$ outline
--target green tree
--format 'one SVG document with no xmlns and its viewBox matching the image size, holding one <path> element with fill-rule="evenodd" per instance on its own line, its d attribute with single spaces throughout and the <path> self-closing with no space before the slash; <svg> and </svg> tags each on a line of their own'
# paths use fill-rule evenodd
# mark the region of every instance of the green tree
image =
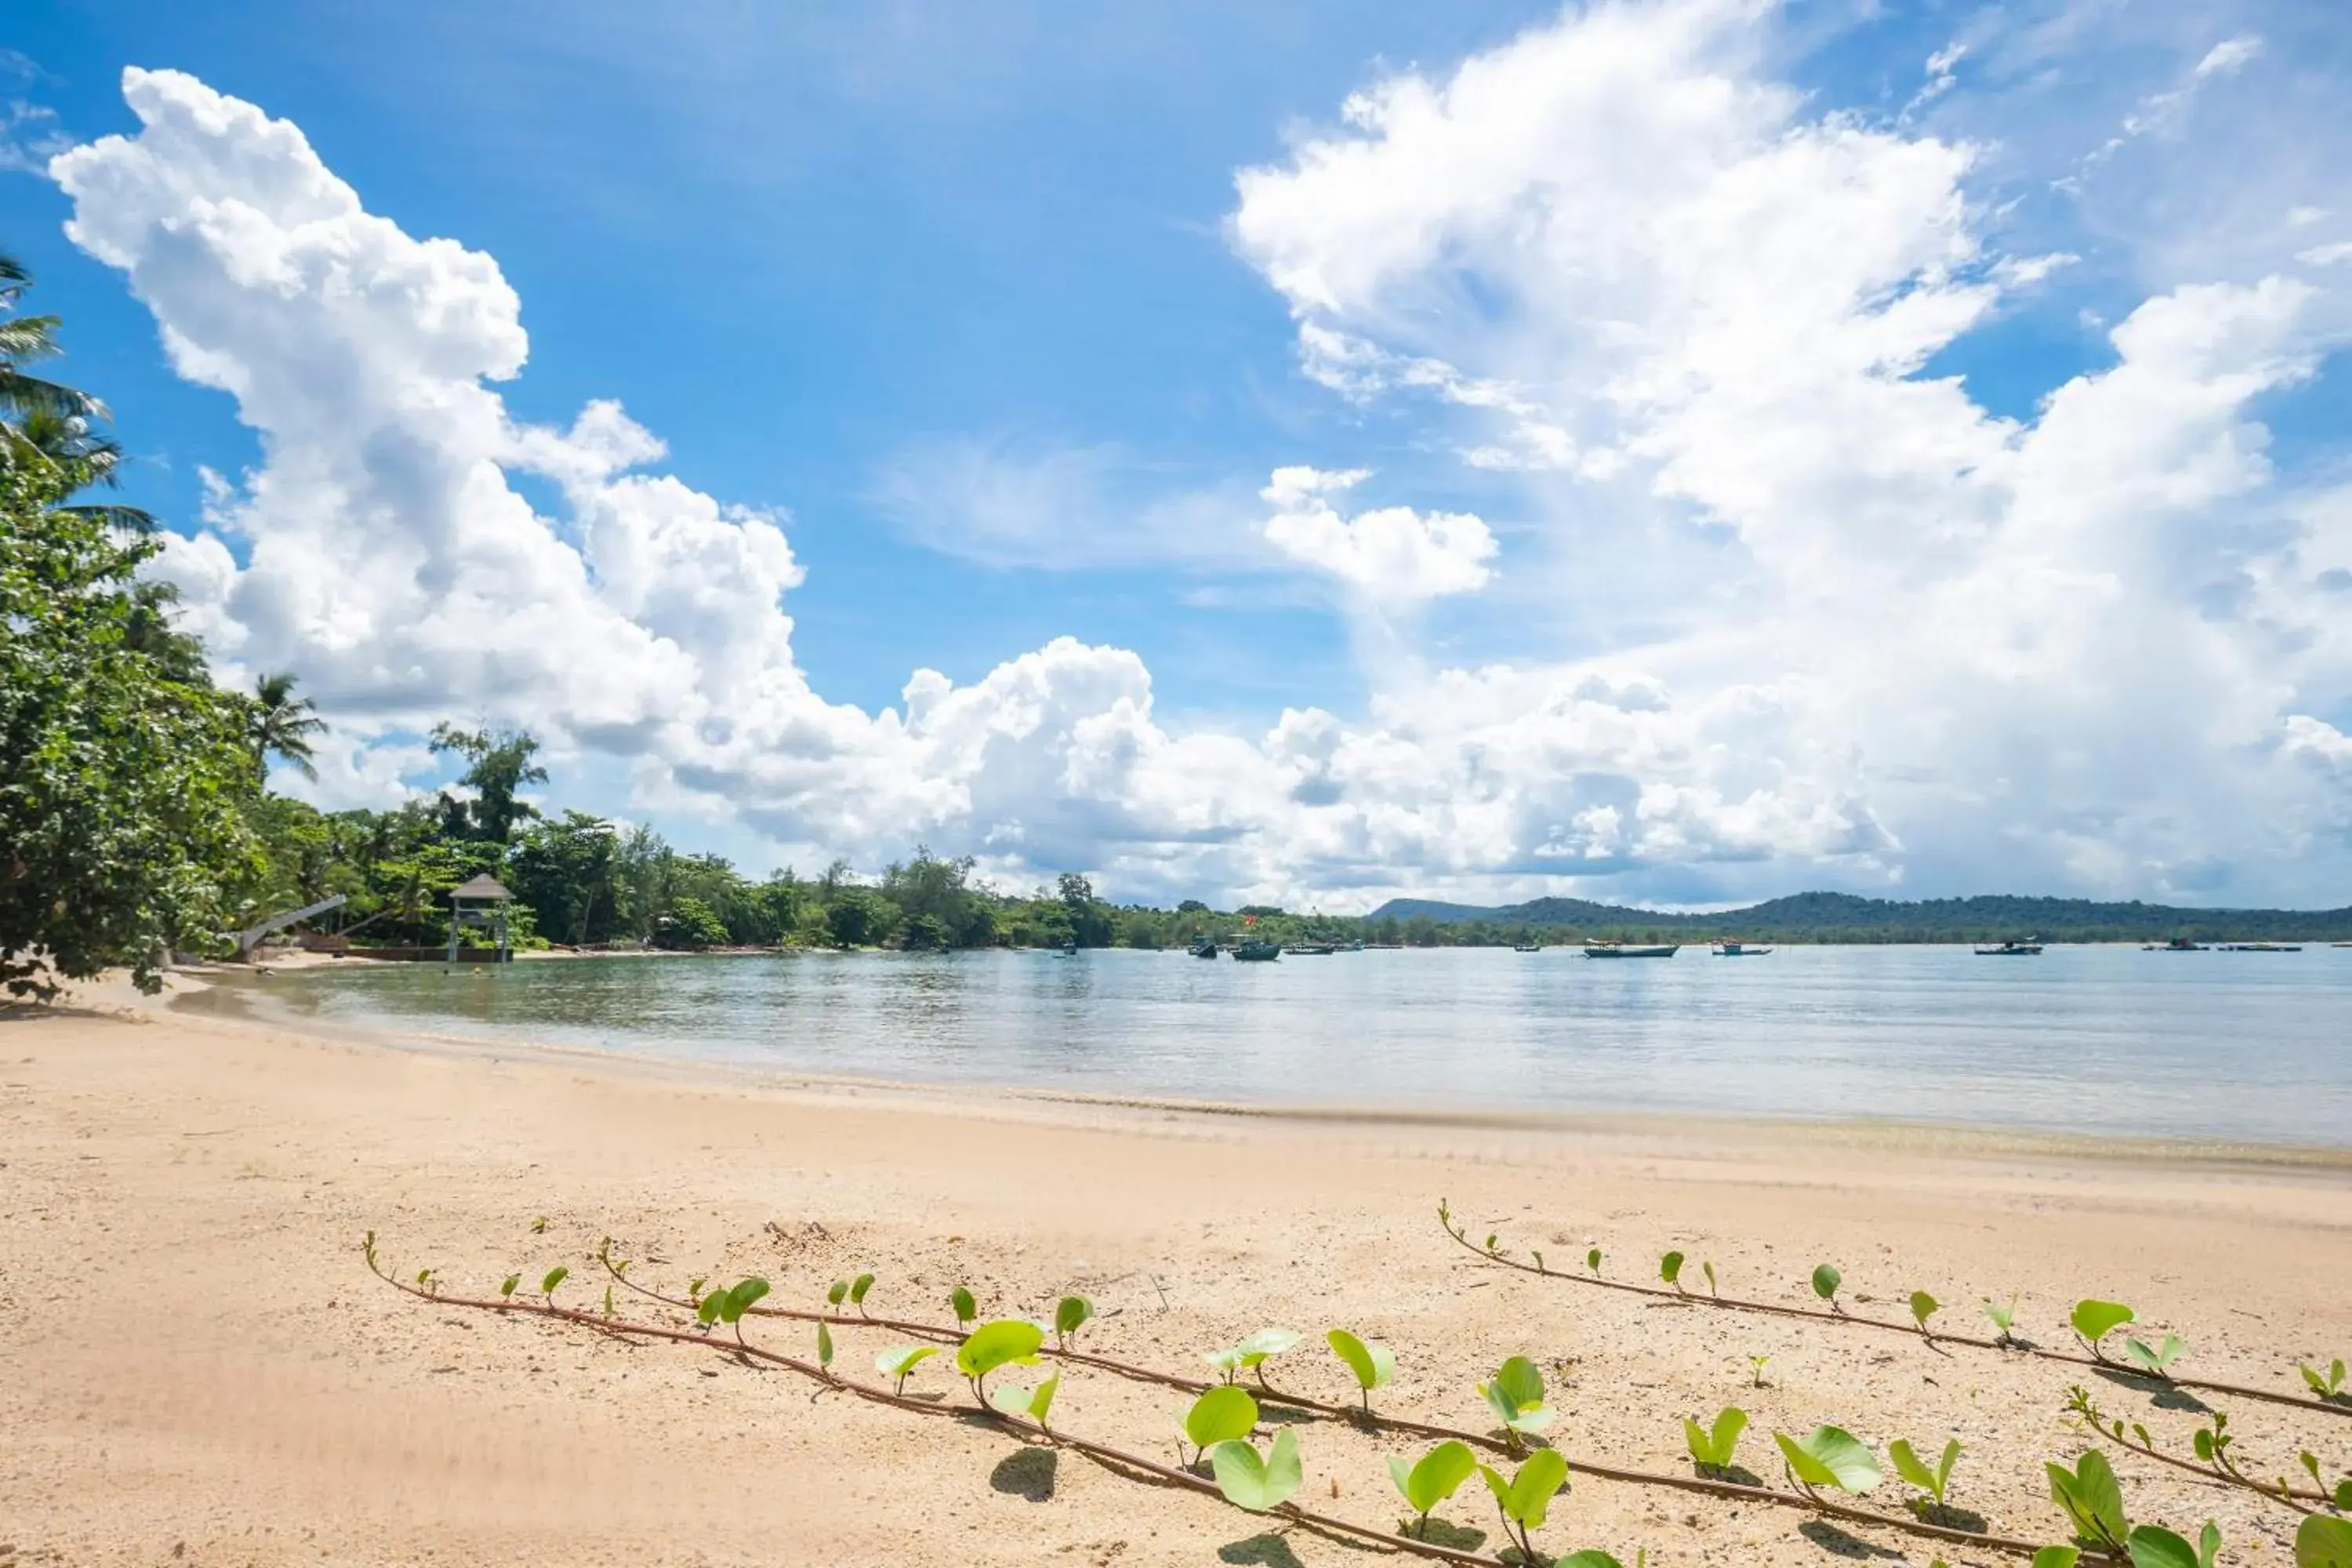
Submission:
<svg viewBox="0 0 2352 1568">
<path fill-rule="evenodd" d="M 149 535 L 120 533 L 102 513 L 63 505 L 86 478 L 73 463 L 0 464 L 0 978 L 15 994 L 54 994 L 37 955 L 66 978 L 85 978 L 110 965 L 129 964 L 141 988 L 152 991 L 171 947 L 204 945 L 221 927 L 227 883 L 254 875 L 257 852 L 240 805 L 252 788 L 244 700 L 202 681 L 183 680 L 132 642 L 135 572 L 161 548 Z M 0 383 L 0 407 L 23 408 L 35 394 L 11 363 Z"/>
<path fill-rule="evenodd" d="M 537 930 L 551 938 L 577 946 L 609 938 L 620 921 L 621 907 L 615 886 L 615 855 L 619 832 L 613 823 L 589 814 L 566 809 L 560 821 L 541 821 L 526 830 L 509 853 L 505 879 L 520 900 L 532 908 Z"/>
<path fill-rule="evenodd" d="M 125 647 L 151 658 L 165 679 L 186 685 L 210 679 L 201 640 L 179 631 L 173 618 L 180 592 L 173 584 L 144 578 L 131 584 L 129 612 L 125 626 Z"/>
<path fill-rule="evenodd" d="M 1058 879 L 1058 895 L 1072 938 L 1082 947 L 1098 947 L 1111 945 L 1117 931 L 1108 907 L 1096 897 L 1089 879 L 1079 873 L 1063 873 Z"/>
<path fill-rule="evenodd" d="M 844 948 L 877 945 L 887 941 L 895 931 L 899 918 L 898 907 L 876 889 L 843 884 L 826 907 L 826 926 L 834 944 Z"/>
<path fill-rule="evenodd" d="M 0 467 L 32 468 L 58 488 L 51 507 L 136 531 L 152 531 L 154 521 L 142 510 L 119 504 L 76 504 L 69 496 L 94 485 L 113 486 L 122 454 L 119 444 L 96 433 L 96 424 L 110 417 L 103 403 L 85 392 L 26 373 L 26 363 L 62 354 L 56 316 L 19 314 L 17 307 L 32 279 L 15 257 L 0 252 Z"/>
<path fill-rule="evenodd" d="M 653 940 L 656 946 L 674 950 L 700 950 L 727 943 L 730 934 L 727 927 L 706 902 L 690 895 L 677 896 L 667 910 L 656 921 Z"/>
<path fill-rule="evenodd" d="M 103 416 L 103 406 L 94 397 L 77 389 L 26 373 L 25 365 L 63 353 L 57 337 L 58 317 L 18 313 L 17 306 L 31 282 L 30 276 L 14 256 L 0 252 L 0 419 L 7 427 L 1 438 L 12 465 L 41 468 L 50 462 L 35 436 L 23 427 L 36 416 L 68 418 Z"/>
<path fill-rule="evenodd" d="M 428 741 L 433 752 L 456 752 L 469 763 L 458 783 L 476 792 L 470 805 L 462 805 L 452 797 L 443 796 L 445 818 L 467 820 L 475 837 L 503 844 L 508 841 L 517 822 L 539 816 L 535 808 L 520 798 L 520 791 L 530 784 L 547 782 L 547 770 L 533 761 L 541 743 L 525 730 L 464 731 L 445 722 L 435 727 Z"/>
<path fill-rule="evenodd" d="M 247 737 L 258 779 L 265 781 L 272 756 L 293 765 L 307 780 L 317 781 L 311 737 L 327 731 L 328 723 L 318 716 L 312 700 L 293 695 L 299 679 L 290 672 L 264 673 L 257 679 L 253 703 L 249 710 Z"/>
<path fill-rule="evenodd" d="M 783 940 L 799 927 L 809 904 L 807 885 L 802 882 L 792 868 L 788 867 L 770 877 L 758 889 L 758 896 L 765 910 L 768 925 L 775 934 L 774 940 Z"/>
<path fill-rule="evenodd" d="M 914 915 L 905 920 L 901 938 L 902 946 L 910 951 L 929 951 L 948 948 L 952 945 L 948 929 L 938 917 L 926 913 Z"/>
<path fill-rule="evenodd" d="M 968 948 L 994 944 L 998 932 L 990 898 L 970 880 L 975 863 L 970 857 L 949 860 L 933 855 L 927 846 L 919 845 L 910 859 L 886 868 L 879 890 L 896 905 L 906 921 L 907 943 L 910 946 Z"/>
</svg>

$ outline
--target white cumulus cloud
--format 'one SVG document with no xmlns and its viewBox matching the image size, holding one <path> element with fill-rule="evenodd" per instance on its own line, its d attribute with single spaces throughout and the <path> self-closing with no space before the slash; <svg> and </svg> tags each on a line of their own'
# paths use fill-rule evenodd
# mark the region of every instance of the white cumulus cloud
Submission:
<svg viewBox="0 0 2352 1568">
<path fill-rule="evenodd" d="M 1306 364 L 1360 400 L 1413 395 L 1387 366 L 1439 364 L 1461 383 L 1509 384 L 1515 405 L 1484 411 L 1506 442 L 1530 422 L 1573 433 L 1587 478 L 1612 453 L 1647 502 L 1613 506 L 1607 491 L 1553 490 L 1549 526 L 1588 574 L 1664 531 L 1726 529 L 1738 544 L 1627 617 L 1652 629 L 1612 659 L 1655 679 L 1655 705 L 1613 719 L 1599 759 L 1533 761 L 1492 733 L 1488 753 L 1642 787 L 1544 804 L 1545 833 L 1507 834 L 1515 854 L 1587 858 L 1612 840 L 1637 860 L 1731 854 L 1871 856 L 1944 891 L 2034 884 L 2151 894 L 2328 897 L 2344 862 L 2340 787 L 2282 754 L 2288 712 L 2352 701 L 2335 598 L 2308 567 L 2325 531 L 2291 519 L 2256 402 L 2307 381 L 2336 330 L 2308 285 L 2282 278 L 2180 286 L 2143 301 L 2111 333 L 2115 363 L 2060 386 L 2031 422 L 1987 414 L 1961 382 L 1920 371 L 2063 259 L 1998 253 L 1969 184 L 1978 150 L 1823 111 L 1759 71 L 1766 8 L 1716 0 L 1603 1 L 1440 73 L 1403 72 L 1358 91 L 1335 129 L 1298 140 L 1286 163 L 1240 174 L 1234 241 L 1291 303 Z M 1509 740 L 1559 731 L 1521 680 L 1529 708 L 1494 719 Z M 2209 55 L 2208 77 L 2244 65 L 2250 41 Z M 1706 815 L 1706 832 L 1665 828 L 1685 803 Z"/>
<path fill-rule="evenodd" d="M 1264 525 L 1266 540 L 1293 559 L 1336 578 L 1375 605 L 1394 606 L 1450 595 L 1474 592 L 1486 584 L 1497 546 L 1484 521 L 1469 513 L 1423 513 L 1403 506 L 1372 509 L 1344 518 L 1329 500 L 1368 479 L 1368 470 L 1328 471 L 1294 465 L 1276 469 L 1260 496 L 1276 509 Z"/>
</svg>

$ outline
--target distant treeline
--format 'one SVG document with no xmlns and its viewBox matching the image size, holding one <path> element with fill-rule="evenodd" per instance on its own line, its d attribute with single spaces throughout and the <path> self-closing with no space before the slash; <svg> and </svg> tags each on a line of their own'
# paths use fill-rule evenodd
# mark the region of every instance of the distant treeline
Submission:
<svg viewBox="0 0 2352 1568">
<path fill-rule="evenodd" d="M 1830 892 L 1807 892 L 1727 911 L 1690 914 L 1650 911 L 1572 899 L 1544 898 L 1516 905 L 1485 908 L 1412 899 L 1391 900 L 1364 922 L 1376 930 L 1400 929 L 1406 942 L 1418 944 L 1433 930 L 1439 942 L 1469 946 L 1527 939 L 1570 942 L 1596 937 L 1656 942 L 1697 942 L 1726 938 L 1787 943 L 1885 943 L 1984 942 L 2035 937 L 2060 942 L 2143 942 L 2169 940 L 2316 942 L 2352 941 L 2352 908 L 2321 910 L 2188 909 L 2144 903 L 2008 896 L 1900 901 Z"/>
</svg>

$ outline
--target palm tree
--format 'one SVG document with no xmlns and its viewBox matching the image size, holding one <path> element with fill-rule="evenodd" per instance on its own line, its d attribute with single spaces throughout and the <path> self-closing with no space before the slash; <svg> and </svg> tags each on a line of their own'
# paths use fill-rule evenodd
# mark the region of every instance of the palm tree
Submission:
<svg viewBox="0 0 2352 1568">
<path fill-rule="evenodd" d="M 0 466 L 39 466 L 59 470 L 70 477 L 72 489 L 115 484 L 122 455 L 119 443 L 95 433 L 94 423 L 110 417 L 105 406 L 96 396 L 26 373 L 24 363 L 61 354 L 55 315 L 15 315 L 15 308 L 30 283 L 29 275 L 14 257 L 0 251 Z M 63 507 L 55 510 L 145 532 L 153 530 L 154 520 L 142 509 L 118 504 Z"/>
<path fill-rule="evenodd" d="M 63 351 L 55 339 L 59 319 L 49 315 L 17 315 L 13 311 L 32 279 L 22 265 L 11 255 L 0 252 L 0 306 L 11 313 L 0 322 L 0 411 L 20 416 L 41 411 L 58 416 L 106 416 L 104 406 L 88 394 L 26 374 L 21 367 L 24 363 L 58 355 Z"/>
<path fill-rule="evenodd" d="M 257 772 L 265 779 L 271 756 L 289 763 L 308 779 L 316 781 L 319 775 L 312 761 L 313 752 L 310 737 L 330 729 L 326 721 L 317 716 L 312 700 L 292 695 L 299 679 L 291 671 L 263 674 L 257 681 L 255 700 L 248 719 L 247 740 L 254 754 Z"/>
<path fill-rule="evenodd" d="M 125 648 L 152 658 L 164 679 L 185 686 L 210 682 L 201 639 L 176 630 L 173 617 L 180 595 L 176 584 L 159 579 L 142 578 L 131 584 L 123 639 Z"/>
</svg>

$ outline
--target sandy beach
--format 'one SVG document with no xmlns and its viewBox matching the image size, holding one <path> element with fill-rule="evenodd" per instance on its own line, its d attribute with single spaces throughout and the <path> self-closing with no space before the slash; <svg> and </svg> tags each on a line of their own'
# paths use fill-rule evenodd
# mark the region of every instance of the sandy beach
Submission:
<svg viewBox="0 0 2352 1568">
<path fill-rule="evenodd" d="M 405 1047 L 130 1002 L 101 988 L 76 1010 L 19 1010 L 0 1023 L 0 1563 L 1363 1563 L 1371 1554 L 963 1423 L 912 1417 L 708 1354 L 414 1301 L 369 1277 L 357 1245 L 371 1227 L 397 1268 L 436 1268 L 453 1292 L 568 1264 L 567 1300 L 597 1302 L 604 1236 L 653 1284 L 760 1273 L 784 1304 L 815 1305 L 835 1277 L 873 1269 L 873 1311 L 937 1321 L 961 1282 L 993 1314 L 1035 1314 L 1078 1289 L 1104 1314 L 1083 1336 L 1099 1351 L 1199 1375 L 1202 1354 L 1266 1323 L 1307 1331 L 1276 1381 L 1332 1399 L 1352 1387 L 1320 1335 L 1340 1325 L 1395 1346 L 1401 1371 L 1382 1410 L 1485 1428 L 1476 1381 L 1515 1352 L 1547 1367 L 1564 1453 L 1688 1473 L 1679 1420 L 1738 1403 L 1756 1417 L 1741 1462 L 1777 1481 L 1767 1430 L 1835 1422 L 1874 1443 L 1963 1441 L 1951 1500 L 1999 1532 L 2060 1540 L 2041 1464 L 2082 1449 L 2063 1416 L 2068 1369 L 1849 1330 L 1685 1309 L 1496 1270 L 1449 1243 L 1433 1215 L 1442 1196 L 1474 1230 L 1568 1258 L 1600 1246 L 1614 1276 L 1647 1279 L 1669 1247 L 1713 1263 L 1727 1292 L 1798 1302 L 1815 1262 L 1840 1266 L 1849 1304 L 1891 1314 L 1923 1287 L 1974 1328 L 1977 1299 L 2017 1295 L 2020 1329 L 2054 1343 L 2075 1298 L 2117 1297 L 2191 1344 L 2184 1372 L 2289 1392 L 2296 1363 L 2352 1354 L 2352 1162 L 2324 1155 L 2117 1147 L 1886 1128 L 1595 1120 L 1549 1126 L 1279 1117 L 720 1077 L 574 1055 Z M 1580 1478 L 1540 1540 L 1666 1565 L 2017 1560 L 1664 1491 Z M 2236 1563 L 2287 1563 L 2294 1517 L 2276 1504 L 2127 1458 L 2116 1462 L 2136 1515 L 2188 1528 L 2218 1518 Z M 1302 1426 L 1307 1503 L 1382 1526 L 1401 1517 L 1382 1457 L 1420 1447 L 1322 1422 Z M 1171 1461 L 1180 1395 L 1082 1371 L 1066 1376 L 1055 1414 L 1066 1427 Z M 2352 1419 L 2222 1398 L 2248 1469 L 2280 1474 L 2308 1447 L 2336 1473 L 2352 1465 Z M 2184 1454 L 2199 1413 L 2094 1377 L 2100 1403 Z M 1475 1480 L 1440 1516 L 1494 1537 L 1494 1512 Z M 845 1330 L 841 1365 L 863 1377 L 892 1335 Z M 805 1354 L 809 1331 L 770 1322 L 753 1337 Z M 961 1393 L 935 1360 L 908 1387 Z"/>
</svg>

